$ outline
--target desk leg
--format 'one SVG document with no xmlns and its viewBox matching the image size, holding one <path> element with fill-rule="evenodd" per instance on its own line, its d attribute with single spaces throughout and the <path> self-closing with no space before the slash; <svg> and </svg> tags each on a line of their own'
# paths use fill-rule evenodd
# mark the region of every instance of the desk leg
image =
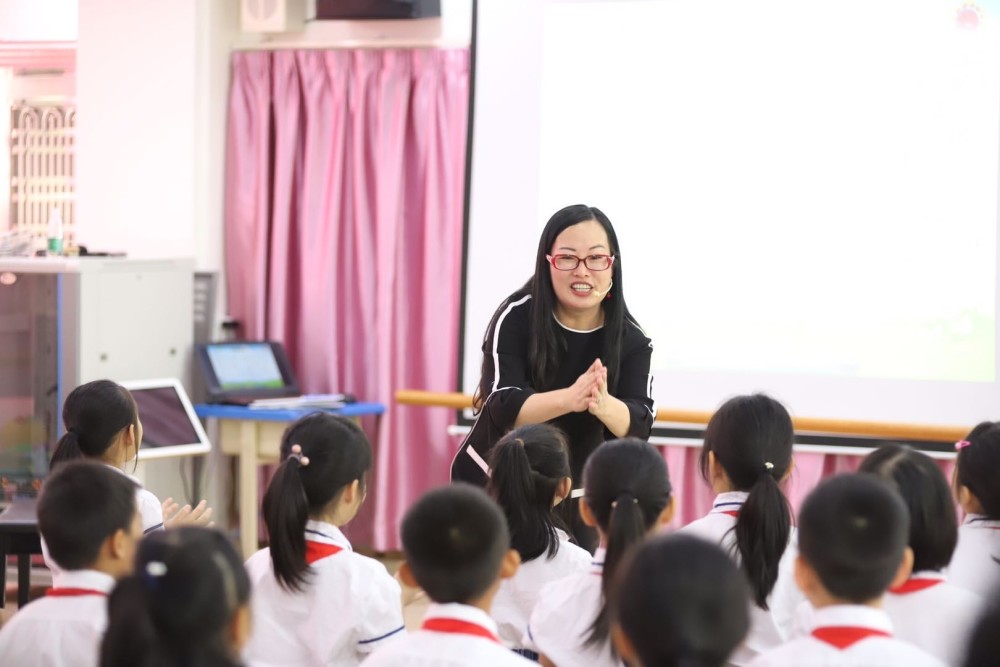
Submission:
<svg viewBox="0 0 1000 667">
<path fill-rule="evenodd" d="M 245 560 L 258 550 L 258 526 L 259 516 L 258 493 L 258 467 L 257 454 L 259 435 L 257 422 L 246 420 L 240 424 L 239 486 L 239 506 L 240 546 Z"/>
<path fill-rule="evenodd" d="M 28 603 L 30 588 L 31 554 L 22 553 L 17 555 L 18 587 L 17 593 L 18 609 L 22 608 Z"/>
<path fill-rule="evenodd" d="M 7 539 L 5 536 L 0 536 L 0 609 L 3 609 L 5 605 L 6 589 L 6 580 L 7 552 L 8 548 Z"/>
</svg>

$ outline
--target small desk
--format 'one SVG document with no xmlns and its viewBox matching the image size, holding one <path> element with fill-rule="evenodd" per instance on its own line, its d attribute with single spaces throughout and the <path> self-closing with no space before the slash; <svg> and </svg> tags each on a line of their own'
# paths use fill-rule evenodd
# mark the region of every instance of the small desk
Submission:
<svg viewBox="0 0 1000 667">
<path fill-rule="evenodd" d="M 219 420 L 218 444 L 221 453 L 238 457 L 239 521 L 240 545 L 244 558 L 249 558 L 258 548 L 258 525 L 259 507 L 257 471 L 260 464 L 279 463 L 279 450 L 282 434 L 290 422 L 317 411 L 316 408 L 288 410 L 255 409 L 233 405 L 198 404 L 193 407 L 200 418 Z M 341 408 L 322 410 L 343 417 L 358 417 L 384 414 L 385 406 L 380 403 L 359 403 L 346 404 Z"/>
<path fill-rule="evenodd" d="M 24 606 L 28 601 L 30 586 L 31 554 L 42 554 L 40 536 L 38 530 L 36 512 L 36 498 L 15 499 L 10 506 L 0 514 L 0 578 L 0 609 L 5 605 L 6 575 L 6 561 L 8 555 L 17 555 L 18 571 L 18 584 L 17 599 L 19 608 Z"/>
</svg>

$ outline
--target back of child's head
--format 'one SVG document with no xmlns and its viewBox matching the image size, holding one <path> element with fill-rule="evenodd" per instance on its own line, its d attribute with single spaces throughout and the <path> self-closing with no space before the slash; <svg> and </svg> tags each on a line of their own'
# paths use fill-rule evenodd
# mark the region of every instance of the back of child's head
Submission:
<svg viewBox="0 0 1000 667">
<path fill-rule="evenodd" d="M 111 594 L 108 605 L 109 621 L 102 645 L 100 664 L 104 667 L 167 667 L 234 666 L 239 664 L 238 649 L 230 629 L 239 610 L 248 604 L 251 584 L 238 554 L 225 536 L 213 529 L 186 526 L 150 534 L 142 541 L 137 554 L 134 574 L 122 580 Z"/>
<path fill-rule="evenodd" d="M 556 427 L 546 424 L 533 424 L 520 427 L 507 434 L 492 449 L 490 461 L 491 474 L 486 490 L 499 504 L 506 516 L 511 539 L 510 547 L 518 551 L 523 563 L 545 554 L 551 559 L 559 549 L 559 539 L 556 531 L 558 520 L 553 510 L 557 492 L 561 483 L 571 476 L 565 435 Z"/>
<path fill-rule="evenodd" d="M 948 482 L 943 473 L 930 457 L 911 448 L 891 443 L 879 448 L 867 456 L 860 465 L 858 472 L 874 474 L 894 487 L 907 507 L 910 521 L 909 538 L 908 542 L 914 554 L 913 571 L 941 570 L 949 564 L 958 539 L 957 522 L 954 503 Z"/>
<path fill-rule="evenodd" d="M 955 471 L 955 480 L 958 485 L 966 487 L 981 505 L 983 514 L 993 520 L 1000 520 L 1000 422 L 984 422 L 979 424 L 967 435 L 965 439 L 957 444 L 958 448 Z"/>
<path fill-rule="evenodd" d="M 1000 650 L 1000 634 L 997 630 L 1000 626 L 1000 588 L 996 588 L 988 599 L 991 603 L 983 606 L 980 616 L 970 636 L 963 667 L 983 667 L 989 665 L 996 665 Z"/>
<path fill-rule="evenodd" d="M 741 643 L 749 628 L 749 591 L 745 577 L 719 546 L 692 536 L 677 534 L 652 538 L 640 546 L 626 560 L 612 596 L 612 610 L 616 622 L 626 637 L 640 664 L 649 667 L 718 667 L 725 664 L 732 651 Z"/>
<path fill-rule="evenodd" d="M 352 420 L 322 412 L 317 412 L 301 418 L 286 429 L 280 445 L 280 464 L 263 498 L 262 513 L 268 532 L 273 571 L 279 584 L 289 590 L 303 590 L 308 578 L 305 533 L 306 525 L 310 517 L 319 515 L 350 485 L 357 480 L 363 493 L 367 474 L 372 464 L 372 451 L 369 441 L 359 426 Z"/>
<path fill-rule="evenodd" d="M 137 512 L 135 484 L 127 477 L 103 464 L 87 461 L 72 461 L 62 466 L 45 480 L 37 505 L 38 526 L 51 557 L 59 567 L 65 570 L 89 569 L 97 560 L 103 544 L 121 529 L 130 535 Z"/>
<path fill-rule="evenodd" d="M 62 417 L 66 432 L 60 440 L 52 457 L 50 465 L 53 469 L 63 462 L 80 458 L 101 458 L 114 442 L 117 436 L 130 426 L 138 428 L 138 411 L 134 400 L 129 391 L 120 385 L 109 380 L 97 380 L 79 386 L 70 392 L 63 406 Z"/>
<path fill-rule="evenodd" d="M 509 549 L 509 535 L 503 512 L 481 489 L 465 484 L 457 483 L 430 491 L 423 496 L 410 509 L 402 521 L 401 536 L 406 563 L 417 583 L 434 602 L 469 604 L 483 597 L 498 580 L 502 563 Z"/>
<path fill-rule="evenodd" d="M 726 473 L 735 490 L 749 493 L 738 513 L 734 530 L 735 542 L 742 567 L 750 581 L 754 601 L 760 608 L 767 609 L 767 599 L 777 580 L 779 563 L 787 545 L 791 529 L 791 509 L 779 485 L 792 466 L 793 424 L 787 411 L 781 403 L 764 394 L 736 396 L 723 404 L 712 417 L 706 429 L 700 463 L 703 477 L 709 481 L 709 453 Z"/>
<path fill-rule="evenodd" d="M 871 475 L 851 474 L 833 477 L 820 483 L 806 498 L 799 513 L 798 541 L 800 556 L 815 572 L 823 586 L 833 596 L 848 603 L 861 604 L 880 598 L 896 576 L 907 546 L 909 531 L 909 517 L 903 501 L 886 483 Z"/>
<path fill-rule="evenodd" d="M 585 643 L 589 646 L 603 643 L 609 636 L 609 616 L 606 602 L 618 567 L 628 549 L 643 538 L 656 523 L 670 502 L 672 489 L 666 464 L 661 454 L 647 442 L 636 438 L 623 438 L 602 443 L 589 457 L 584 469 L 584 499 L 601 532 L 607 538 L 603 569 L 602 586 L 604 600 Z"/>
</svg>

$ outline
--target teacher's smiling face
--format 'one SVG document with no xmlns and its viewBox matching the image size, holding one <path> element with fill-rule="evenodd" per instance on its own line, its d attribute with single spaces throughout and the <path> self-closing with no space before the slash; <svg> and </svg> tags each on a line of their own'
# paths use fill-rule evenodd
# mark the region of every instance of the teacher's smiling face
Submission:
<svg viewBox="0 0 1000 667">
<path fill-rule="evenodd" d="M 612 276 L 611 264 L 614 260 L 607 257 L 613 255 L 607 233 L 601 224 L 593 219 L 569 226 L 558 235 L 550 250 L 550 274 L 556 301 L 556 316 L 567 326 L 597 327 L 604 322 L 601 304 L 611 286 Z M 575 262 L 577 267 L 569 269 Z"/>
</svg>

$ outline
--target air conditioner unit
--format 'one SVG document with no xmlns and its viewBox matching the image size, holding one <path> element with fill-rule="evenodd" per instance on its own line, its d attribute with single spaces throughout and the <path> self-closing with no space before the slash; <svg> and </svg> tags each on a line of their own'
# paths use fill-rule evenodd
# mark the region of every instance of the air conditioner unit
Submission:
<svg viewBox="0 0 1000 667">
<path fill-rule="evenodd" d="M 306 6 L 308 0 L 240 0 L 241 14 L 241 28 L 243 32 L 252 33 L 276 33 L 302 30 L 305 26 Z"/>
</svg>

